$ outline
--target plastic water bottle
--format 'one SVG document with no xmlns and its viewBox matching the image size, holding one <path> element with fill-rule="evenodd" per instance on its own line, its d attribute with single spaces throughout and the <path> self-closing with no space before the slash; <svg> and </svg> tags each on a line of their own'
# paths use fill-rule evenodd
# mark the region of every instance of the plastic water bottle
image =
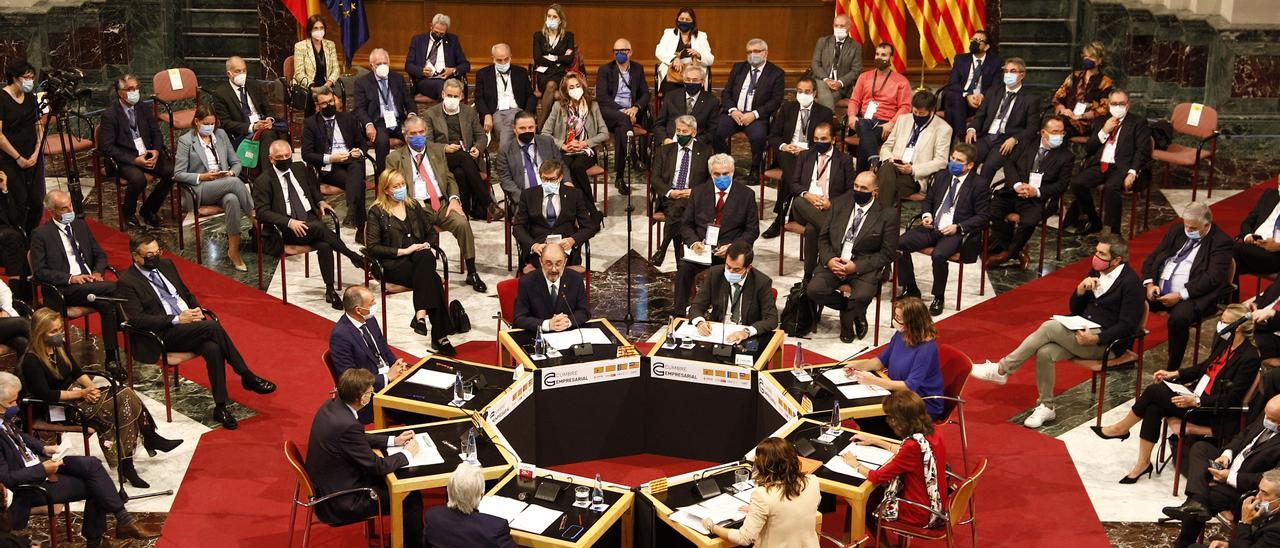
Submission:
<svg viewBox="0 0 1280 548">
<path fill-rule="evenodd" d="M 463 385 L 463 380 L 460 371 L 455 371 L 455 380 L 453 386 L 454 402 L 460 402 L 465 401 Z"/>
<path fill-rule="evenodd" d="M 797 341 L 795 345 L 795 350 L 793 362 L 793 369 L 798 371 L 804 368 L 804 353 L 803 344 L 801 341 Z"/>
<path fill-rule="evenodd" d="M 835 399 L 833 402 L 833 406 L 827 432 L 832 435 L 838 435 L 840 432 L 841 421 L 839 399 Z"/>
<path fill-rule="evenodd" d="M 471 464 L 479 464 L 477 454 L 475 428 L 469 428 L 463 450 L 465 454 L 463 460 Z"/>
<path fill-rule="evenodd" d="M 546 352 L 546 344 L 541 327 L 538 326 L 533 343 L 533 352 L 535 356 L 545 356 Z"/>
<path fill-rule="evenodd" d="M 598 507 L 604 505 L 604 497 L 601 478 L 599 472 L 595 476 L 595 483 L 591 492 L 591 502 L 593 507 Z"/>
</svg>

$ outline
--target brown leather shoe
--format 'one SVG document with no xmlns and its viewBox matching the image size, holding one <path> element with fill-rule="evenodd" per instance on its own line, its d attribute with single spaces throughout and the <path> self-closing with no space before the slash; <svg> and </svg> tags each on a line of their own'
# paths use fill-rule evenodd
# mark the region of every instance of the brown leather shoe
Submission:
<svg viewBox="0 0 1280 548">
<path fill-rule="evenodd" d="M 1001 251 L 1001 252 L 988 256 L 985 268 L 990 269 L 1000 265 L 1009 260 L 1010 256 L 1007 251 Z"/>
<path fill-rule="evenodd" d="M 1030 263 L 1030 259 L 1029 254 L 1025 248 L 1021 250 L 1018 258 L 1021 270 L 1025 270 L 1029 267 Z"/>
<path fill-rule="evenodd" d="M 156 538 L 160 536 L 160 531 L 151 529 L 144 525 L 141 525 L 136 521 L 128 525 L 124 526 L 117 525 L 115 537 L 118 539 L 133 539 L 144 540 Z"/>
<path fill-rule="evenodd" d="M 505 211 L 502 206 L 492 202 L 488 208 L 488 221 L 500 221 L 504 219 L 506 215 Z"/>
</svg>

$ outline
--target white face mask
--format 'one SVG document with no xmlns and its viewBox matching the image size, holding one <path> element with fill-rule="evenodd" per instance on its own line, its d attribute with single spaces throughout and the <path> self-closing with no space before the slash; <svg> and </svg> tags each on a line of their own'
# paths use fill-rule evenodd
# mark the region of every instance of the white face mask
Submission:
<svg viewBox="0 0 1280 548">
<path fill-rule="evenodd" d="M 442 101 L 443 105 L 445 109 L 450 112 L 456 112 L 459 108 L 461 99 L 456 97 L 445 97 Z"/>
<path fill-rule="evenodd" d="M 380 64 L 375 67 L 374 72 L 376 77 L 384 79 L 388 77 L 390 69 L 388 64 Z"/>
<path fill-rule="evenodd" d="M 366 321 L 370 319 L 375 319 L 379 316 L 380 308 L 380 304 L 375 301 L 369 308 L 369 313 L 363 316 Z"/>
<path fill-rule="evenodd" d="M 551 19 L 547 18 L 545 23 L 546 27 L 551 30 L 555 30 L 558 28 L 560 21 L 557 19 Z"/>
<path fill-rule="evenodd" d="M 233 84 L 239 87 L 243 87 L 247 80 L 247 73 L 239 73 L 232 77 Z"/>
<path fill-rule="evenodd" d="M 810 93 L 797 93 L 796 98 L 797 102 L 802 106 L 800 107 L 808 108 L 812 104 L 814 100 L 814 96 Z"/>
<path fill-rule="evenodd" d="M 325 35 L 324 29 L 316 29 L 311 32 L 311 37 L 316 40 L 322 40 Z"/>
<path fill-rule="evenodd" d="M 584 94 L 584 89 L 580 87 L 576 88 L 572 88 L 567 91 L 570 98 L 576 101 L 580 100 Z"/>
<path fill-rule="evenodd" d="M 1127 113 L 1127 107 L 1120 105 L 1112 105 L 1109 107 L 1109 111 L 1112 117 L 1117 118 L 1123 118 Z"/>
<path fill-rule="evenodd" d="M 833 33 L 834 37 L 838 40 L 845 40 L 848 36 L 848 30 L 844 28 L 833 28 Z"/>
</svg>

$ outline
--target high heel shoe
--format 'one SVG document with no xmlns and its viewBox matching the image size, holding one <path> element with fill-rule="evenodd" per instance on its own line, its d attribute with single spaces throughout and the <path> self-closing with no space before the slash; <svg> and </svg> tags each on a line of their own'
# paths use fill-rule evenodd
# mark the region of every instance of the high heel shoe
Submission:
<svg viewBox="0 0 1280 548">
<path fill-rule="evenodd" d="M 1099 437 L 1105 440 L 1116 439 L 1123 441 L 1127 440 L 1130 436 L 1129 432 L 1119 435 L 1106 435 L 1103 431 L 1103 427 L 1097 426 L 1096 425 L 1089 428 Z"/>
<path fill-rule="evenodd" d="M 133 464 L 132 458 L 121 460 L 118 472 L 128 483 L 134 487 L 142 489 L 148 488 L 151 485 L 140 478 Z"/>
<path fill-rule="evenodd" d="M 1135 484 L 1144 474 L 1150 479 L 1153 473 L 1153 464 L 1149 464 L 1145 469 L 1136 476 L 1126 476 L 1119 481 L 1120 484 Z"/>
<path fill-rule="evenodd" d="M 172 440 L 163 437 L 153 430 L 148 432 L 144 430 L 142 436 L 142 444 L 150 457 L 154 457 L 157 451 L 166 453 L 172 451 L 183 443 L 183 439 Z"/>
</svg>

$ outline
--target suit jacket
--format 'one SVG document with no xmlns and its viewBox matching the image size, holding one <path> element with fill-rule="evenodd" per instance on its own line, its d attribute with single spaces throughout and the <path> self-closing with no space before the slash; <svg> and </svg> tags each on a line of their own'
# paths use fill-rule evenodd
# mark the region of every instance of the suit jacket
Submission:
<svg viewBox="0 0 1280 548">
<path fill-rule="evenodd" d="M 71 269 L 60 234 L 60 230 L 52 220 L 47 220 L 31 232 L 31 259 L 34 277 L 37 281 L 60 285 L 65 285 L 69 283 Z M 77 219 L 70 225 L 86 264 L 93 273 L 103 273 L 108 266 L 107 256 L 90 231 L 88 225 L 81 219 Z"/>
<path fill-rule="evenodd" d="M 301 154 L 303 160 L 318 171 L 325 165 L 324 156 L 330 153 L 332 139 L 323 116 L 318 113 L 305 119 L 302 139 Z M 354 113 L 346 111 L 340 111 L 335 114 L 335 129 L 341 131 L 347 150 L 359 149 L 367 152 L 368 144 L 366 138 L 366 132 Z M 365 160 L 363 156 L 350 161 L 363 167 Z"/>
<path fill-rule="evenodd" d="M 517 547 L 511 536 L 509 524 L 504 519 L 476 511 L 468 515 L 442 504 L 428 509 L 425 516 L 424 534 L 428 546 L 432 548 L 466 548 L 482 546 L 496 548 L 513 548 Z"/>
<path fill-rule="evenodd" d="M 433 141 L 429 141 L 425 147 L 426 161 L 430 162 L 431 170 L 442 193 L 439 197 L 442 207 L 448 202 L 451 197 L 460 196 L 459 188 L 445 157 L 444 146 Z M 409 197 L 422 201 L 429 206 L 429 196 L 417 196 L 413 176 L 418 170 L 414 157 L 417 153 L 411 150 L 409 146 L 405 145 L 392 151 L 387 158 L 387 167 L 399 170 L 406 177 L 407 191 Z"/>
<path fill-rule="evenodd" d="M 1280 280 L 1269 285 L 1254 301 L 1258 307 L 1262 307 L 1269 306 L 1280 300 Z M 1255 324 L 1255 331 L 1261 333 L 1274 333 L 1280 330 L 1280 320 L 1274 319 L 1269 321 Z"/>
<path fill-rule="evenodd" d="M 854 175 L 853 158 L 846 153 L 832 147 L 830 164 L 828 168 L 828 199 L 834 199 L 844 195 L 852 190 L 852 183 Z M 788 183 L 792 196 L 798 197 L 803 192 L 807 192 L 813 180 L 813 174 L 819 158 L 817 150 L 810 149 L 801 153 L 797 161 L 798 168 L 792 171 L 792 178 Z"/>
<path fill-rule="evenodd" d="M 1210 231 L 1202 236 L 1202 240 L 1191 267 L 1185 288 L 1197 311 L 1202 314 L 1215 307 L 1223 292 L 1229 290 L 1231 281 L 1229 273 L 1234 254 L 1234 240 L 1216 225 L 1210 225 Z M 1144 284 L 1148 282 L 1158 284 L 1166 261 L 1174 257 L 1188 239 L 1182 225 L 1178 224 L 1170 229 L 1155 249 L 1147 256 L 1142 269 Z"/>
<path fill-rule="evenodd" d="M 1066 146 L 1060 146 L 1049 150 L 1041 160 L 1040 167 L 1041 179 L 1040 195 L 1035 199 L 1042 205 L 1063 193 L 1070 182 L 1075 157 Z M 1011 153 L 1009 160 L 1004 163 L 1005 180 L 998 193 L 1015 196 L 1014 185 L 1018 183 L 1029 183 L 1035 160 L 1041 144 L 1040 138 L 1036 137 L 1020 141 Z"/>
<path fill-rule="evenodd" d="M 315 52 L 311 40 L 308 38 L 295 43 L 293 50 L 294 66 L 294 84 L 309 87 L 315 79 L 317 66 Z M 337 55 L 335 42 L 324 38 L 322 42 L 323 55 L 325 59 L 326 74 L 323 80 L 336 82 L 341 75 L 341 66 Z"/>
<path fill-rule="evenodd" d="M 219 127 L 223 129 L 230 135 L 237 138 L 251 133 L 251 127 L 241 110 L 238 94 L 228 80 L 222 80 L 214 87 L 211 93 L 214 99 L 213 106 Z M 253 80 L 246 81 L 245 89 L 250 101 L 261 117 L 273 117 L 273 111 L 261 86 Z"/>
<path fill-rule="evenodd" d="M 779 108 L 769 127 L 768 148 L 775 151 L 782 145 L 791 143 L 798 121 L 798 116 L 800 109 L 799 103 L 793 100 L 785 103 Z M 806 141 L 812 141 L 814 129 L 817 125 L 824 122 L 830 123 L 834 120 L 832 110 L 814 101 L 810 107 L 810 117 L 806 134 Z"/>
<path fill-rule="evenodd" d="M 1239 236 L 1244 236 L 1255 232 L 1261 224 L 1265 222 L 1280 201 L 1280 192 L 1275 188 L 1271 188 L 1264 191 L 1249 214 L 1242 222 L 1240 228 Z"/>
<path fill-rule="evenodd" d="M 508 197 L 516 197 L 523 189 L 528 188 L 525 175 L 523 151 L 518 139 L 511 139 L 504 143 L 498 153 L 495 163 L 495 169 L 501 186 Z M 533 144 L 539 158 L 543 161 L 551 159 L 561 159 L 560 150 L 552 137 L 545 135 L 535 135 Z M 536 176 L 536 165 L 534 171 Z"/>
<path fill-rule="evenodd" d="M 867 273 L 878 273 L 890 265 L 897 253 L 899 233 L 899 215 L 897 209 L 883 200 L 876 200 L 868 210 L 853 242 L 852 260 L 857 266 L 855 275 Z M 824 223 L 818 227 L 819 266 L 823 266 L 841 253 L 847 228 L 856 206 L 851 193 L 832 200 L 831 213 L 825 217 Z"/>
<path fill-rule="evenodd" d="M 522 275 L 518 283 L 512 326 L 519 329 L 534 330 L 539 328 L 542 322 L 559 313 L 570 314 L 574 326 L 581 326 L 590 319 L 590 310 L 582 275 L 574 270 L 565 268 L 558 280 L 559 285 L 558 298 L 552 302 L 547 286 L 547 281 L 540 269 Z"/>
<path fill-rule="evenodd" d="M 1259 351 L 1255 345 L 1245 342 L 1235 350 L 1218 373 L 1210 390 L 1201 396 L 1200 407 L 1233 407 L 1242 405 L 1245 394 L 1252 385 L 1254 378 L 1258 375 L 1261 362 Z M 1214 361 L 1229 348 L 1230 341 L 1215 337 L 1212 350 L 1202 362 L 1178 369 L 1176 382 L 1194 388 L 1201 377 L 1205 375 Z"/>
<path fill-rule="evenodd" d="M 732 184 L 727 192 L 723 206 L 717 246 L 740 241 L 752 246 L 759 235 L 759 226 L 757 208 L 753 192 L 749 187 L 739 184 Z M 683 242 L 688 245 L 705 240 L 707 227 L 715 222 L 716 216 L 717 188 L 713 185 L 701 185 L 692 189 L 689 205 L 681 222 L 680 233 Z"/>
<path fill-rule="evenodd" d="M 273 168 L 267 167 L 253 182 L 251 189 L 256 217 L 261 223 L 274 226 L 282 231 L 287 229 L 288 223 L 291 219 L 286 210 L 287 197 L 280 188 L 280 181 Z M 322 197 L 319 192 L 319 182 L 311 169 L 296 162 L 290 168 L 291 177 L 296 181 L 315 212 Z"/>
<path fill-rule="evenodd" d="M 412 39 L 405 60 L 405 71 L 415 83 L 423 78 L 422 73 L 426 65 L 434 60 L 427 60 L 428 49 L 430 45 L 430 32 L 415 35 Z M 452 33 L 445 33 L 444 42 L 440 47 L 444 50 L 443 59 L 446 68 L 451 67 L 457 72 L 450 78 L 457 78 L 463 80 L 471 67 L 456 35 Z"/>
<path fill-rule="evenodd" d="M 674 139 L 675 131 L 675 119 L 682 115 L 692 114 L 697 122 L 698 133 L 707 137 L 714 137 L 721 110 L 719 99 L 711 92 L 704 90 L 696 97 L 692 113 L 688 112 L 686 91 L 682 88 L 668 91 L 663 98 L 662 104 L 654 123 L 654 130 L 655 142 L 661 144 L 665 139 L 670 138 Z M 709 141 L 714 139 L 705 139 Z"/>
<path fill-rule="evenodd" d="M 960 233 L 965 235 L 979 230 L 987 224 L 990 214 L 990 204 L 991 194 L 987 181 L 979 176 L 976 169 L 970 171 L 954 200 L 954 212 L 952 222 L 959 225 Z M 922 203 L 922 211 L 936 216 L 938 208 L 942 205 L 952 177 L 948 171 L 935 174 L 933 182 L 930 186 Z"/>
<path fill-rule="evenodd" d="M 1038 98 L 1030 87 L 1025 82 L 1014 95 L 1013 102 L 1005 119 L 1004 128 L 998 135 L 1002 138 L 1012 137 L 1021 142 L 1033 139 L 1033 134 L 1039 130 L 1042 109 Z M 1007 91 L 1002 81 L 985 90 L 983 100 L 966 129 L 976 131 L 979 138 L 987 134 L 989 126 L 997 119 L 1000 106 Z"/>
<path fill-rule="evenodd" d="M 783 70 L 771 62 L 766 62 L 761 69 L 757 80 L 752 107 L 758 113 L 761 120 L 769 120 L 782 104 L 785 92 L 786 76 Z M 748 85 L 752 68 L 746 61 L 734 63 L 722 92 L 720 101 L 725 113 L 737 109 L 739 95 L 744 86 Z"/>
<path fill-rule="evenodd" d="M 481 69 L 476 73 L 475 92 L 475 107 L 481 116 L 494 114 L 497 110 L 498 104 L 500 79 L 494 66 L 490 65 Z M 536 112 L 537 100 L 530 85 L 530 79 L 528 71 L 524 68 L 513 64 L 510 68 L 509 77 L 512 94 L 515 100 L 517 108 L 530 112 Z"/>
<path fill-rule="evenodd" d="M 355 104 L 354 113 L 361 127 L 371 123 L 377 126 L 383 126 L 381 107 L 381 92 L 376 75 L 371 72 L 363 75 L 355 80 Z M 398 123 L 402 125 L 409 113 L 416 113 L 416 108 L 406 89 L 403 76 L 395 72 L 389 72 L 387 80 L 388 90 L 392 104 L 397 114 L 396 118 Z"/>
<path fill-rule="evenodd" d="M 363 323 L 369 331 L 377 348 L 378 355 L 373 354 L 359 329 L 353 324 L 346 314 L 338 319 L 330 333 L 329 342 L 329 354 L 335 379 L 348 369 L 365 369 L 374 375 L 374 391 L 381 391 L 387 383 L 384 375 L 379 374 L 379 367 L 378 354 L 388 366 L 396 361 L 395 355 L 391 352 L 375 318 L 370 318 Z M 372 424 L 372 406 L 368 405 L 358 411 L 360 424 Z"/>
<path fill-rule="evenodd" d="M 133 134 L 124 106 L 119 100 L 114 100 L 111 105 L 103 110 L 101 116 L 101 126 L 98 131 L 99 143 L 99 150 L 108 155 L 119 165 L 131 165 L 139 155 L 134 145 Z M 160 132 L 158 124 L 149 104 L 144 108 L 144 102 L 140 102 L 132 107 L 138 132 L 147 150 L 156 150 L 163 154 L 167 152 L 164 139 Z"/>
<path fill-rule="evenodd" d="M 533 72 L 533 77 L 538 83 L 538 88 L 545 87 L 546 77 L 553 77 L 558 80 L 568 68 L 573 66 L 578 49 L 576 45 L 573 32 L 565 30 L 553 48 L 539 29 L 532 34 L 533 62 L 533 67 L 547 67 L 547 72 Z M 552 55 L 556 57 L 555 61 L 546 59 L 545 55 Z"/>
<path fill-rule="evenodd" d="M 943 91 L 963 94 L 965 84 L 972 70 L 974 56 L 969 53 L 961 53 L 955 56 L 949 78 L 949 82 L 944 86 Z M 984 59 L 980 72 L 980 81 L 976 89 L 980 94 L 1002 81 L 1003 65 L 1002 59 L 992 51 L 988 51 Z"/>
<path fill-rule="evenodd" d="M 408 464 L 408 457 L 403 452 L 383 458 L 373 452 L 374 448 L 385 449 L 389 436 L 367 434 L 351 408 L 337 398 L 330 398 L 318 409 L 311 426 L 305 463 L 305 467 L 319 496 L 348 489 L 385 486 L 385 475 Z M 365 493 L 353 493 L 331 499 L 317 506 L 317 516 L 329 523 L 351 520 L 369 515 L 376 508 Z"/>
<path fill-rule="evenodd" d="M 830 76 L 833 65 L 835 63 L 836 77 L 844 86 L 839 91 L 847 93 L 855 83 L 862 65 L 861 45 L 850 37 L 846 37 L 843 44 L 838 62 L 835 57 L 835 47 L 837 42 L 834 35 L 827 35 L 818 39 L 813 53 L 810 70 L 818 81 L 818 85 L 826 85 L 823 81 Z"/>
<path fill-rule="evenodd" d="M 1122 172 L 1133 170 L 1140 173 L 1150 165 L 1153 145 L 1149 126 L 1145 118 L 1132 114 L 1127 114 L 1119 126 L 1120 133 L 1116 136 L 1114 165 L 1109 169 L 1118 169 Z M 1097 137 L 1109 116 L 1096 118 L 1089 132 L 1086 147 L 1088 155 L 1082 167 L 1087 168 L 1097 166 L 1101 163 L 1101 156 L 1105 149 L 1105 142 Z"/>
<path fill-rule="evenodd" d="M 178 136 L 174 173 L 174 179 L 181 183 L 196 186 L 200 183 L 199 176 L 210 170 L 206 157 L 204 145 L 199 136 L 193 131 L 188 131 Z M 242 170 L 242 165 L 226 132 L 221 129 L 216 129 L 213 136 L 213 148 L 220 168 L 231 171 L 238 177 Z"/>
<path fill-rule="evenodd" d="M 403 262 L 412 260 L 411 256 L 397 256 L 398 250 L 416 243 L 428 242 L 438 246 L 438 233 L 433 229 L 438 213 L 427 207 L 407 207 L 404 222 L 407 226 L 407 232 L 391 228 L 390 214 L 383 208 L 375 205 L 369 209 L 366 224 L 365 254 L 379 262 L 384 271 L 393 269 Z"/>
<path fill-rule="evenodd" d="M 47 476 L 42 465 L 27 466 L 19 451 L 13 444 L 6 441 L 0 444 L 0 483 L 12 490 L 16 486 L 22 484 L 36 484 L 44 482 Z M 42 504 L 40 495 L 30 495 L 20 492 L 12 496 L 11 512 L 25 516 L 32 504 Z M 49 458 L 43 453 L 44 445 L 38 438 L 19 430 L 18 434 L 34 455 L 42 462 Z"/>
<path fill-rule="evenodd" d="M 1069 299 L 1069 309 L 1072 315 L 1078 315 L 1097 323 L 1101 326 L 1099 334 L 1099 345 L 1105 347 L 1119 338 L 1131 336 L 1142 327 L 1142 317 L 1146 309 L 1144 292 L 1136 273 L 1126 264 L 1121 267 L 1121 272 L 1109 290 L 1101 296 L 1095 296 L 1093 291 L 1087 291 L 1082 295 L 1078 295 L 1072 290 Z M 1092 268 L 1086 277 L 1097 277 L 1101 274 Z"/>
<path fill-rule="evenodd" d="M 912 161 L 912 176 L 917 182 L 926 183 L 937 173 L 946 167 L 949 159 L 952 137 L 952 127 L 937 115 L 931 117 L 925 127 L 917 138 L 914 155 Z M 880 156 L 883 160 L 902 159 L 914 129 L 915 122 L 912 114 L 909 112 L 898 116 L 888 137 L 880 147 Z"/>
<path fill-rule="evenodd" d="M 616 111 L 622 110 L 615 101 L 618 92 L 620 68 L 617 62 L 603 64 L 598 70 L 595 91 L 596 101 L 600 108 Z M 631 103 L 642 112 L 648 110 L 651 97 L 644 67 L 634 60 L 628 63 L 629 87 L 631 94 Z"/>
<path fill-rule="evenodd" d="M 600 103 L 588 101 L 588 113 L 584 123 L 585 134 L 574 138 L 586 141 L 590 147 L 600 146 L 606 143 L 610 137 L 606 123 L 602 116 Z M 560 102 L 556 101 L 552 105 L 542 128 L 541 134 L 552 137 L 557 147 L 565 143 L 568 131 L 567 122 L 567 114 Z"/>
<path fill-rule="evenodd" d="M 665 200 L 667 192 L 673 189 L 678 175 L 678 155 L 679 143 L 673 142 L 656 148 L 651 171 L 651 183 L 654 196 L 660 201 Z M 695 137 L 691 144 L 692 152 L 687 179 L 687 188 L 694 188 L 710 181 L 710 176 L 707 162 L 714 153 L 710 145 Z"/>
<path fill-rule="evenodd" d="M 770 333 L 778 327 L 779 316 L 772 290 L 772 280 L 758 268 L 751 268 L 745 276 L 742 285 L 740 325 L 754 327 L 757 334 Z M 728 312 L 732 287 L 724 277 L 724 264 L 711 266 L 708 270 L 706 276 L 693 299 L 688 314 L 690 318 L 702 317 L 711 321 L 722 321 Z"/>
<path fill-rule="evenodd" d="M 1242 522 L 1237 525 L 1234 533 L 1229 543 L 1229 548 L 1259 548 L 1280 546 L 1280 514 L 1273 508 L 1271 513 L 1264 518 L 1257 519 L 1251 524 Z M 1276 502 L 1272 502 L 1273 507 Z"/>
<path fill-rule="evenodd" d="M 125 300 L 122 306 L 127 320 L 131 326 L 153 332 L 163 337 L 166 331 L 173 326 L 172 322 L 175 316 L 169 314 L 147 275 L 135 265 L 121 271 L 117 285 L 117 296 Z M 174 287 L 177 297 L 181 298 L 180 304 L 186 303 L 184 308 L 195 308 L 201 305 L 182 280 L 173 262 L 167 259 L 160 259 L 158 270 L 165 280 Z M 148 363 L 153 363 L 159 358 L 160 350 L 153 342 L 146 338 L 140 337 L 131 339 L 134 354 L 138 359 Z"/>
<path fill-rule="evenodd" d="M 480 150 L 488 149 L 488 138 L 475 108 L 465 104 L 461 104 L 457 113 L 458 121 L 462 135 L 458 136 L 462 142 L 463 150 L 469 151 L 473 146 Z M 457 143 L 457 141 L 449 139 L 449 130 L 447 120 L 448 114 L 444 112 L 443 104 L 437 104 L 427 109 L 424 115 L 431 133 L 428 141 L 443 144 Z"/>
<path fill-rule="evenodd" d="M 593 217 L 591 207 L 581 190 L 561 184 L 559 191 L 560 202 L 554 225 L 548 225 L 545 213 L 546 197 L 542 187 L 525 189 L 521 194 L 511 230 L 513 235 L 522 249 L 529 250 L 534 243 L 543 243 L 547 235 L 552 234 L 573 238 L 577 244 L 587 241 L 600 229 Z"/>
<path fill-rule="evenodd" d="M 1255 444 L 1245 459 L 1236 475 L 1236 487 L 1241 492 L 1249 490 L 1256 486 L 1264 473 L 1280 464 L 1280 435 L 1274 435 L 1263 443 Z M 1262 417 L 1251 423 L 1241 432 L 1234 437 L 1224 450 L 1231 450 L 1233 460 L 1240 457 L 1242 450 L 1252 442 L 1264 429 Z M 1193 472 L 1207 474 L 1205 470 Z"/>
</svg>

